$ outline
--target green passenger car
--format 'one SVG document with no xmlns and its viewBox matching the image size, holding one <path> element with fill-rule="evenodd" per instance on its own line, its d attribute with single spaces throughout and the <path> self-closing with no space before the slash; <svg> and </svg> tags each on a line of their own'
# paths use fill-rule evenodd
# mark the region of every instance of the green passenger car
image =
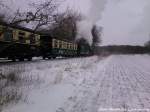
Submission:
<svg viewBox="0 0 150 112">
<path fill-rule="evenodd" d="M 54 38 L 50 37 L 52 36 L 47 35 L 43 35 L 42 37 L 41 35 L 41 54 L 45 60 L 45 58 L 55 58 L 59 56 L 66 57 L 72 57 L 77 56 L 77 49 L 78 47 L 76 43 L 70 42 L 66 40 L 62 40 Z"/>
</svg>

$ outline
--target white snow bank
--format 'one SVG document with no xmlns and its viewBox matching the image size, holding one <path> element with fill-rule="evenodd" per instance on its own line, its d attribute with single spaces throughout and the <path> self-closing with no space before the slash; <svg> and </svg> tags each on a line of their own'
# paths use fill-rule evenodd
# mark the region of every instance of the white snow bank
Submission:
<svg viewBox="0 0 150 112">
<path fill-rule="evenodd" d="M 5 65 L 1 67 L 2 72 L 3 72 L 7 73 L 13 71 L 20 71 L 22 79 L 26 79 L 31 78 L 29 82 L 27 79 L 27 84 L 23 85 L 22 89 L 24 96 L 28 95 L 25 101 L 21 101 L 17 104 L 11 104 L 6 108 L 2 111 L 5 112 L 53 112 L 61 110 L 61 108 L 68 99 L 72 97 L 80 85 L 85 79 L 88 75 L 84 72 L 91 68 L 97 61 L 99 61 L 97 57 L 95 55 L 94 57 L 86 58 L 63 59 L 61 61 L 60 59 L 56 60 L 46 61 L 42 61 L 30 63 L 18 63 L 10 65 Z M 31 83 L 32 80 L 32 85 Z"/>
<path fill-rule="evenodd" d="M 54 112 L 58 109 L 63 105 L 64 101 L 66 101 L 68 97 L 70 97 L 73 93 L 74 87 L 72 85 L 62 84 L 60 85 L 55 85 L 39 89 L 32 90 L 28 93 L 29 95 L 28 94 L 27 102 L 23 103 L 23 101 L 21 104 L 21 102 L 15 106 L 10 106 L 5 110 L 2 112 Z"/>
</svg>

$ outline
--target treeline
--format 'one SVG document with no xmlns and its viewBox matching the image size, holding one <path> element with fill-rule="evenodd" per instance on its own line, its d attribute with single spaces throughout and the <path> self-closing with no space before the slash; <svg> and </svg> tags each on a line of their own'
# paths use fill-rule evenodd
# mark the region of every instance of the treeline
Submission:
<svg viewBox="0 0 150 112">
<path fill-rule="evenodd" d="M 109 54 L 143 54 L 150 53 L 150 48 L 145 46 L 137 46 L 123 45 L 114 45 L 112 46 L 100 46 L 95 49 L 95 52 L 98 54 L 108 55 Z"/>
</svg>

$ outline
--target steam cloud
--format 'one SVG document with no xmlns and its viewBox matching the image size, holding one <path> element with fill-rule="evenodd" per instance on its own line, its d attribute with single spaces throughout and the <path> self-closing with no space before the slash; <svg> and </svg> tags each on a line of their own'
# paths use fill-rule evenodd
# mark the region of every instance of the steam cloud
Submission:
<svg viewBox="0 0 150 112">
<path fill-rule="evenodd" d="M 102 12 L 104 11 L 106 3 L 107 3 L 107 0 L 91 0 L 91 7 L 88 14 L 86 16 L 85 14 L 85 19 L 82 21 L 78 22 L 78 33 L 77 37 L 78 39 L 81 38 L 86 38 L 84 39 L 88 40 L 89 43 L 92 44 L 92 37 L 91 30 L 94 25 L 101 19 Z"/>
</svg>

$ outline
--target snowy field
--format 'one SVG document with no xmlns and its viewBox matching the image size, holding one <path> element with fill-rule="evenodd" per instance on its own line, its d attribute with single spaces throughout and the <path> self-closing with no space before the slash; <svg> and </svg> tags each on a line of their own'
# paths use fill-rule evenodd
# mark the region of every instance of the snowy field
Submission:
<svg viewBox="0 0 150 112">
<path fill-rule="evenodd" d="M 20 85 L 22 89 L 25 100 L 21 100 L 16 104 L 14 103 L 4 107 L 2 112 L 112 112 L 126 112 L 130 111 L 139 112 L 150 112 L 150 65 L 150 56 L 146 55 L 113 55 L 106 58 L 101 58 L 94 56 L 95 57 L 81 58 L 67 59 L 47 61 L 42 61 L 30 63 L 19 63 L 8 65 L 0 65 L 0 70 L 4 73 L 15 71 L 19 71 L 21 77 L 25 79 L 28 75 L 32 80 L 34 82 L 29 81 L 30 84 Z"/>
</svg>

